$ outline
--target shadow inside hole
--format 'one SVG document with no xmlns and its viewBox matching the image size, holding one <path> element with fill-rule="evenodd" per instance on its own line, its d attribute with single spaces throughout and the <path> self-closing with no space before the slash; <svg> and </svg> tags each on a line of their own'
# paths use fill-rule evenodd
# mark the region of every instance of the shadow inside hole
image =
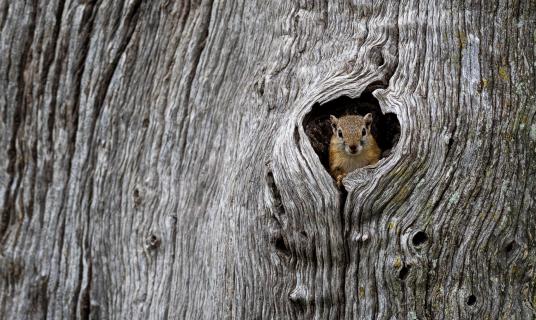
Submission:
<svg viewBox="0 0 536 320">
<path fill-rule="evenodd" d="M 400 280 L 404 281 L 406 279 L 409 272 L 409 266 L 403 266 L 400 270 L 398 276 Z"/>
<path fill-rule="evenodd" d="M 506 253 L 506 254 L 510 254 L 516 247 L 517 245 L 515 241 L 512 241 L 508 243 L 504 249 Z"/>
<path fill-rule="evenodd" d="M 285 243 L 285 242 L 282 237 L 278 237 L 275 241 L 275 243 L 274 244 L 276 249 L 280 252 L 285 255 L 287 255 L 289 254 L 289 250 Z"/>
<path fill-rule="evenodd" d="M 467 299 L 467 305 L 471 306 L 476 304 L 476 296 L 474 295 L 470 295 Z"/>
<path fill-rule="evenodd" d="M 373 117 L 371 132 L 382 152 L 381 158 L 387 157 L 400 138 L 400 125 L 398 119 L 394 113 L 382 114 L 378 100 L 372 95 L 372 91 L 378 88 L 378 86 L 370 86 L 357 98 L 352 98 L 344 96 L 338 98 L 321 105 L 317 103 L 313 106 L 311 111 L 304 119 L 303 126 L 314 150 L 327 171 L 329 172 L 329 145 L 332 134 L 333 134 L 330 121 L 330 114 L 338 117 L 349 115 L 359 115 L 363 116 L 368 113 L 372 113 Z"/>
<path fill-rule="evenodd" d="M 426 233 L 422 231 L 419 231 L 413 236 L 412 241 L 413 245 L 417 247 L 420 246 L 425 243 L 428 239 L 428 237 Z"/>
</svg>

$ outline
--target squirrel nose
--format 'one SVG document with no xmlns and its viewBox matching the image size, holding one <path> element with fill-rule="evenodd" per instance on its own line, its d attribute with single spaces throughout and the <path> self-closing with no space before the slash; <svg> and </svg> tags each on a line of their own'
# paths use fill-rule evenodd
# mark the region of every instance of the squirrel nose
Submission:
<svg viewBox="0 0 536 320">
<path fill-rule="evenodd" d="M 355 145 L 350 145 L 349 147 L 352 152 L 355 152 L 357 148 L 357 146 Z"/>
</svg>

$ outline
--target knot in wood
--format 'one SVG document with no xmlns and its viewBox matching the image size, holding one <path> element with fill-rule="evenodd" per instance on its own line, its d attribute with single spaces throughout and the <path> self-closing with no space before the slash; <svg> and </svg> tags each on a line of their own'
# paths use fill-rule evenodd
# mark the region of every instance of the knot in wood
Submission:
<svg viewBox="0 0 536 320">
<path fill-rule="evenodd" d="M 146 244 L 147 248 L 152 249 L 152 250 L 157 249 L 160 245 L 161 242 L 159 238 L 154 234 L 152 234 L 146 238 Z"/>
</svg>

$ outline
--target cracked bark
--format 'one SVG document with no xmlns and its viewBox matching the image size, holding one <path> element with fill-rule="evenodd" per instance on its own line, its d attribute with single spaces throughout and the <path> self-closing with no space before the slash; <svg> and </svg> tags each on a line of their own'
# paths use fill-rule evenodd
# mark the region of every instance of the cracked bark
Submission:
<svg viewBox="0 0 536 320">
<path fill-rule="evenodd" d="M 535 315 L 536 159 L 536 34 L 536 2 L 511 0 L 421 1 L 217 1 L 0 1 L 0 319 L 72 318 L 157 319 L 533 319 Z M 395 113 L 400 123 L 400 140 L 390 154 L 375 166 L 354 172 L 344 181 L 346 192 L 338 190 L 316 154 L 303 125 L 312 109 L 342 96 L 357 97 L 372 90 L 384 113 Z"/>
</svg>

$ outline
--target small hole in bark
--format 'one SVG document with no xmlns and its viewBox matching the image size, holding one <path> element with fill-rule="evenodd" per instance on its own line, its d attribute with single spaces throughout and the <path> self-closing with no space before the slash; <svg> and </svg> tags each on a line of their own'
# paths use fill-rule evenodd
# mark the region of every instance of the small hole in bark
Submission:
<svg viewBox="0 0 536 320">
<path fill-rule="evenodd" d="M 504 249 L 507 254 L 512 252 L 515 248 L 517 244 L 516 243 L 515 241 L 511 241 L 511 242 L 507 244 L 507 245 Z"/>
<path fill-rule="evenodd" d="M 340 97 L 321 105 L 318 103 L 313 106 L 309 114 L 305 116 L 303 124 L 306 133 L 314 150 L 327 171 L 329 172 L 329 147 L 331 138 L 333 134 L 333 130 L 331 126 L 330 115 L 333 115 L 339 118 L 346 115 L 358 115 L 365 116 L 368 112 L 372 114 L 373 121 L 371 127 L 371 133 L 381 151 L 380 159 L 388 156 L 396 145 L 400 136 L 400 124 L 396 115 L 392 113 L 382 114 L 378 100 L 372 95 L 372 91 L 381 88 L 386 88 L 386 83 L 379 81 L 373 83 L 357 98 L 352 98 L 345 96 Z"/>
<path fill-rule="evenodd" d="M 142 200 L 140 195 L 140 191 L 137 189 L 136 188 L 133 192 L 133 197 L 134 207 L 137 208 L 141 205 Z"/>
<path fill-rule="evenodd" d="M 289 300 L 297 307 L 299 312 L 301 313 L 305 312 L 305 307 L 308 303 L 305 288 L 302 286 L 296 286 L 289 295 Z"/>
<path fill-rule="evenodd" d="M 376 55 L 374 59 L 374 63 L 379 67 L 381 67 L 385 62 L 383 55 L 380 50 Z"/>
<path fill-rule="evenodd" d="M 470 295 L 467 299 L 467 305 L 471 306 L 476 304 L 476 296 L 474 295 Z"/>
<path fill-rule="evenodd" d="M 408 266 L 404 266 L 400 269 L 399 274 L 399 279 L 403 281 L 406 279 L 409 272 L 410 267 Z"/>
<path fill-rule="evenodd" d="M 268 171 L 268 172 L 266 176 L 266 180 L 267 186 L 268 186 L 274 200 L 274 206 L 279 215 L 283 215 L 285 213 L 284 208 L 282 204 L 281 196 L 278 188 L 275 182 L 275 179 L 273 175 L 272 171 Z"/>
<path fill-rule="evenodd" d="M 450 137 L 448 141 L 448 150 L 450 150 L 454 142 L 454 138 L 452 137 Z"/>
<path fill-rule="evenodd" d="M 428 237 L 426 233 L 422 231 L 418 231 L 413 237 L 412 241 L 413 245 L 417 247 L 420 246 L 425 243 L 428 239 Z"/>
<path fill-rule="evenodd" d="M 297 301 L 293 299 L 289 299 L 291 300 L 293 304 L 296 309 L 296 311 L 300 314 L 304 314 L 306 310 L 305 307 L 305 302 L 301 300 L 297 300 Z"/>
<path fill-rule="evenodd" d="M 160 240 L 156 235 L 152 234 L 148 237 L 147 236 L 146 243 L 147 247 L 154 250 L 160 246 Z"/>
<path fill-rule="evenodd" d="M 280 237 L 275 240 L 275 248 L 281 252 L 282 253 L 286 255 L 289 253 L 289 250 L 285 243 L 283 238 L 281 237 Z"/>
<path fill-rule="evenodd" d="M 377 65 L 380 66 L 384 65 L 385 61 L 382 53 L 380 51 L 380 54 L 379 58 L 377 62 Z"/>
<path fill-rule="evenodd" d="M 264 91 L 265 83 L 264 78 L 262 78 L 255 83 L 255 87 L 260 96 L 262 96 L 264 95 Z"/>
<path fill-rule="evenodd" d="M 148 127 L 150 122 L 149 119 L 147 119 L 147 118 L 143 120 L 142 125 L 145 129 L 146 128 Z"/>
<path fill-rule="evenodd" d="M 370 51 L 370 55 L 369 55 L 371 63 L 376 65 L 379 67 L 381 67 L 385 62 L 385 58 L 384 60 L 383 54 L 380 47 L 375 47 Z"/>
</svg>

